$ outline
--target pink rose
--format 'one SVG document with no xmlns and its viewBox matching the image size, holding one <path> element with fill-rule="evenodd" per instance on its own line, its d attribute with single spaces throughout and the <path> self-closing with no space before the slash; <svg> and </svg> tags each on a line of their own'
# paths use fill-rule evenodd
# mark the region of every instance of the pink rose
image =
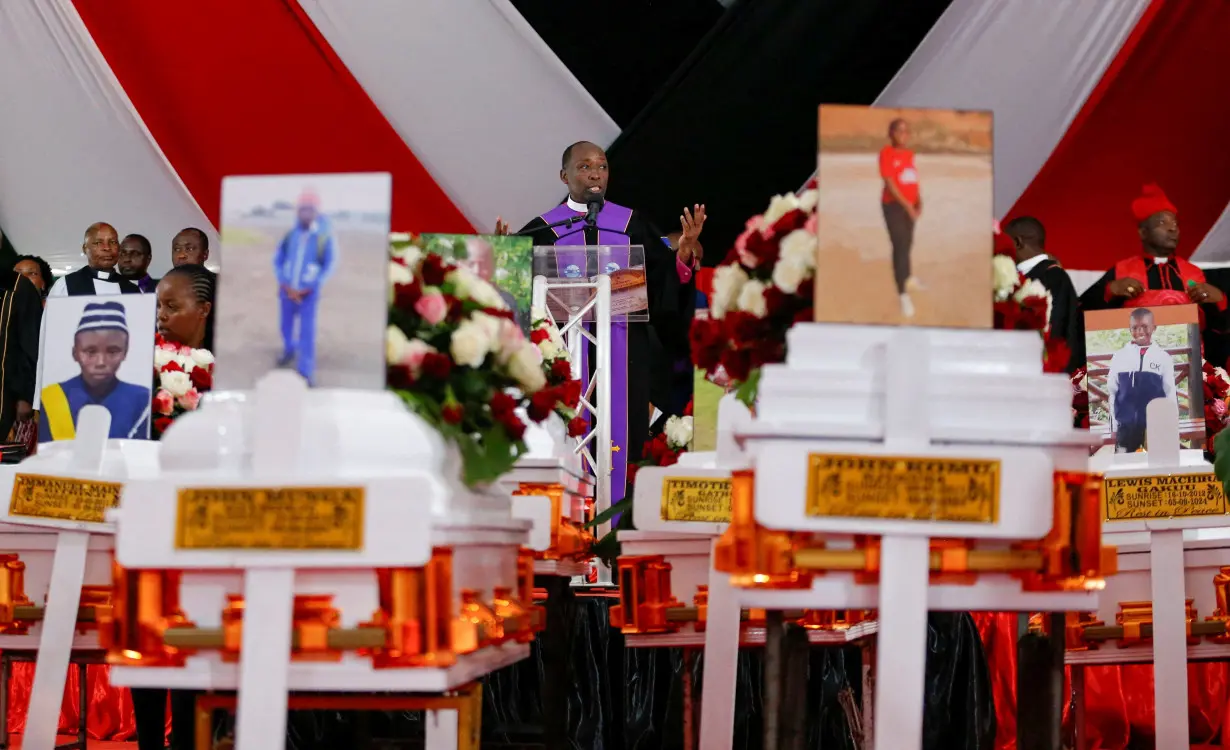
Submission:
<svg viewBox="0 0 1230 750">
<path fill-rule="evenodd" d="M 804 226 L 804 230 L 814 235 L 818 233 L 818 213 L 812 213 L 805 222 Z"/>
<path fill-rule="evenodd" d="M 178 397 L 177 401 L 182 408 L 189 411 L 194 410 L 198 407 L 201 396 L 199 392 L 194 388 L 189 388 L 189 390 L 182 395 Z"/>
<path fill-rule="evenodd" d="M 156 413 L 162 415 L 168 415 L 172 414 L 174 401 L 173 397 L 166 389 L 159 389 L 153 399 L 153 408 Z"/>
<path fill-rule="evenodd" d="M 1212 402 L 1212 406 L 1215 414 L 1216 414 L 1220 417 L 1224 417 L 1227 412 L 1227 405 L 1223 400 L 1217 399 Z"/>
<path fill-rule="evenodd" d="M 159 348 L 174 353 L 179 353 L 179 347 L 178 345 L 164 340 L 159 344 Z"/>
<path fill-rule="evenodd" d="M 415 311 L 425 319 L 430 325 L 436 325 L 446 318 L 448 310 L 448 304 L 442 294 L 437 292 L 422 294 L 414 305 Z"/>
<path fill-rule="evenodd" d="M 417 339 L 412 339 L 406 344 L 403 350 L 400 363 L 409 369 L 413 377 L 417 378 L 420 375 L 424 358 L 430 353 L 436 353 L 435 349 L 421 340 Z"/>
</svg>

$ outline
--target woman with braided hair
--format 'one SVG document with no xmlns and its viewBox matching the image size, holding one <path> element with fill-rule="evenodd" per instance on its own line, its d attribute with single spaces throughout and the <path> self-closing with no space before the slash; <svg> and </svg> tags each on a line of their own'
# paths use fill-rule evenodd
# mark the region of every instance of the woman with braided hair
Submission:
<svg viewBox="0 0 1230 750">
<path fill-rule="evenodd" d="M 158 282 L 155 293 L 157 298 L 157 333 L 162 341 L 194 350 L 209 350 L 216 275 L 201 265 L 182 265 L 173 268 Z M 143 689 L 133 688 L 132 694 L 139 750 L 164 750 L 168 690 L 155 688 Z M 195 691 L 170 690 L 171 750 L 188 750 L 194 746 L 194 721 Z M 155 429 L 156 437 L 162 430 Z"/>
</svg>

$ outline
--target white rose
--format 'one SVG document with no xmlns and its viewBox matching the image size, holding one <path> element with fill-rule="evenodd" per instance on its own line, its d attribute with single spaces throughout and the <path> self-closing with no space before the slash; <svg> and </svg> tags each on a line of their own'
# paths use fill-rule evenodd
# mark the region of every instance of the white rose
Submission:
<svg viewBox="0 0 1230 750">
<path fill-rule="evenodd" d="M 804 191 L 799 197 L 799 206 L 801 210 L 810 213 L 814 211 L 818 203 L 818 190 L 813 189 Z"/>
<path fill-rule="evenodd" d="M 191 359 L 196 366 L 206 368 L 214 364 L 216 360 L 213 354 L 207 349 L 199 348 L 201 349 L 194 349 L 190 355 Z"/>
<path fill-rule="evenodd" d="M 499 348 L 499 343 L 503 326 L 507 321 L 505 319 L 497 317 L 481 312 L 474 312 L 470 317 L 471 320 L 478 324 L 489 339 L 489 349 L 496 350 Z"/>
<path fill-rule="evenodd" d="M 774 284 L 785 293 L 790 294 L 796 293 L 800 284 L 808 275 L 808 270 L 797 263 L 781 260 L 775 266 L 772 277 Z"/>
<path fill-rule="evenodd" d="M 176 355 L 172 352 L 161 347 L 156 347 L 154 357 L 155 370 L 161 370 L 161 368 L 174 360 Z"/>
<path fill-rule="evenodd" d="M 546 386 L 546 379 L 542 369 L 542 360 L 538 348 L 528 342 L 513 355 L 509 362 L 508 367 L 509 375 L 519 383 L 523 392 L 531 395 Z"/>
<path fill-rule="evenodd" d="M 782 239 L 779 248 L 779 262 L 792 263 L 806 269 L 811 269 L 815 267 L 817 248 L 816 236 L 805 230 L 799 229 L 791 232 Z"/>
<path fill-rule="evenodd" d="M 459 267 L 449 273 L 449 279 L 454 285 L 455 296 L 461 299 L 470 299 L 485 307 L 490 307 L 503 310 L 507 309 L 507 305 L 494 286 L 479 277 L 467 268 Z"/>
<path fill-rule="evenodd" d="M 391 286 L 402 284 L 408 284 L 412 282 L 414 277 L 410 269 L 399 263 L 389 263 L 389 281 Z"/>
<path fill-rule="evenodd" d="M 1230 383 L 1230 376 L 1228 376 L 1227 371 L 1220 367 L 1214 367 L 1215 376 L 1225 382 Z"/>
<path fill-rule="evenodd" d="M 738 298 L 742 288 L 748 281 L 749 277 L 739 265 L 723 265 L 716 269 L 713 278 L 713 293 L 710 303 L 710 314 L 715 318 L 722 319 L 726 310 L 732 308 Z"/>
<path fill-rule="evenodd" d="M 1030 279 L 1025 281 L 1013 295 L 1013 300 L 1022 305 L 1026 299 L 1032 297 L 1040 297 L 1046 299 L 1046 314 L 1045 319 L 1046 323 L 1043 330 L 1045 332 L 1049 331 L 1050 325 L 1050 318 L 1052 306 L 1052 297 L 1049 291 L 1039 280 Z"/>
<path fill-rule="evenodd" d="M 768 208 L 763 215 L 763 226 L 770 227 L 783 216 L 793 210 L 799 209 L 801 206 L 798 197 L 792 193 L 772 197 Z"/>
<path fill-rule="evenodd" d="M 189 376 L 186 372 L 173 371 L 160 373 L 160 387 L 168 391 L 173 396 L 178 397 L 186 394 L 191 387 L 191 381 Z"/>
<path fill-rule="evenodd" d="M 195 368 L 195 364 L 190 356 L 182 354 L 173 355 L 173 359 L 185 372 L 189 372 Z"/>
<path fill-rule="evenodd" d="M 767 307 L 764 297 L 765 283 L 756 280 L 752 280 L 744 284 L 740 292 L 737 303 L 737 308 L 758 318 L 763 318 L 767 313 Z"/>
<path fill-rule="evenodd" d="M 676 450 L 686 448 L 691 442 L 693 435 L 693 418 L 689 416 L 671 416 L 663 428 L 671 448 Z"/>
<path fill-rule="evenodd" d="M 391 325 L 386 328 L 386 362 L 391 363 L 396 363 L 401 361 L 410 342 L 400 328 Z"/>
<path fill-rule="evenodd" d="M 411 235 L 409 233 L 399 232 L 392 232 L 389 236 L 389 240 L 390 244 L 401 243 L 409 243 L 411 239 Z M 397 248 L 393 249 L 397 251 Z"/>
<path fill-rule="evenodd" d="M 544 360 L 551 360 L 560 354 L 560 347 L 549 338 L 542 341 L 538 346 Z"/>
<path fill-rule="evenodd" d="M 1008 299 L 1016 288 L 1019 282 L 1019 275 L 1016 264 L 1011 257 L 997 253 L 993 258 L 993 285 L 994 297 L 996 301 L 1004 301 Z"/>
<path fill-rule="evenodd" d="M 458 365 L 476 368 L 481 366 L 490 350 L 493 339 L 478 321 L 471 319 L 462 322 L 453 333 L 450 340 L 450 352 L 454 360 Z"/>
</svg>

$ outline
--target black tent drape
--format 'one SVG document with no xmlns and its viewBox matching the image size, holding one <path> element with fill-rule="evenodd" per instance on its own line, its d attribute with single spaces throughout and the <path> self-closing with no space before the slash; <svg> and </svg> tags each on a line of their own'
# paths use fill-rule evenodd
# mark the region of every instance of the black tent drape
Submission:
<svg viewBox="0 0 1230 750">
<path fill-rule="evenodd" d="M 706 202 L 710 217 L 705 231 L 706 265 L 719 262 L 749 217 L 764 210 L 770 195 L 796 190 L 815 168 L 818 103 L 870 104 L 894 76 L 950 2 L 942 0 L 737 0 L 670 80 L 609 149 L 612 166 L 611 199 L 647 212 L 667 231 L 675 227 L 681 206 Z"/>
<path fill-rule="evenodd" d="M 513 0 L 513 5 L 598 103 L 622 127 L 627 127 L 676 69 L 688 56 L 722 15 L 724 9 L 717 0 L 537 0 Z M 577 133 L 574 140 L 593 139 L 593 134 Z"/>
</svg>

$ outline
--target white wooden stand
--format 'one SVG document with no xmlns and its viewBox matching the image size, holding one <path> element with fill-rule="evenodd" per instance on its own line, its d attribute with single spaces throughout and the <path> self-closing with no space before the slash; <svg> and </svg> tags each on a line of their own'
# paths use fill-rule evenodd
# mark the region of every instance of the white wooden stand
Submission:
<svg viewBox="0 0 1230 750">
<path fill-rule="evenodd" d="M 1152 601 L 1153 638 L 1124 648 L 1111 641 L 1094 650 L 1068 652 L 1066 661 L 1078 670 L 1093 664 L 1153 663 L 1157 747 L 1187 747 L 1189 742 L 1187 665 L 1189 658 L 1230 658 L 1230 646 L 1203 639 L 1194 647 L 1187 644 L 1186 599 L 1195 599 L 1198 619 L 1212 615 L 1216 603 L 1212 579 L 1221 565 L 1230 564 L 1230 515 L 1175 516 L 1137 520 L 1113 520 L 1104 515 L 1103 530 L 1107 542 L 1119 547 L 1119 574 L 1108 580 L 1097 616 L 1108 624 L 1113 624 L 1121 601 Z M 1158 398 L 1147 406 L 1148 453 L 1095 456 L 1091 464 L 1110 481 L 1117 479 L 1212 474 L 1213 468 L 1198 450 L 1180 450 L 1177 403 Z"/>
<path fill-rule="evenodd" d="M 879 585 L 859 583 L 852 574 L 831 571 L 816 577 L 808 590 L 738 588 L 716 580 L 710 588 L 700 746 L 707 750 L 730 749 L 734 712 L 735 657 L 741 608 L 878 609 L 880 640 L 876 680 L 874 750 L 921 750 L 927 610 L 1068 611 L 1097 607 L 1095 592 L 1028 591 L 1010 574 L 983 574 L 971 585 L 930 585 L 928 547 L 930 538 L 969 539 L 989 548 L 1002 548 L 1015 541 L 1042 539 L 1051 528 L 1055 471 L 1085 471 L 1090 438 L 1071 429 L 1070 387 L 1066 378 L 1041 374 L 1041 339 L 1033 332 L 961 331 L 805 324 L 790 330 L 788 364 L 764 368 L 756 420 L 739 435 L 753 458 L 756 488 L 755 519 L 762 528 L 820 534 L 831 548 L 852 544 L 852 534 L 879 536 L 882 542 Z M 807 511 L 809 456 L 817 454 L 999 461 L 1000 475 L 997 513 L 987 522 L 811 515 Z"/>
<path fill-rule="evenodd" d="M 183 666 L 115 666 L 112 681 L 124 686 L 238 690 L 237 743 L 238 750 L 273 750 L 284 746 L 289 691 L 441 693 L 528 656 L 529 645 L 510 641 L 463 654 L 450 667 L 376 668 L 370 658 L 347 650 L 335 661 L 291 661 L 292 601 L 297 594 L 331 594 L 344 628 L 369 620 L 379 604 L 375 569 L 424 567 L 437 547 L 453 547 L 453 602 L 461 589 L 474 589 L 488 602 L 495 587 L 517 588 L 517 552 L 527 539 L 530 522 L 513 518 L 507 492 L 465 490 L 455 479 L 459 467 L 437 434 L 388 393 L 312 390 L 294 373 L 279 371 L 264 377 L 254 393 L 241 397 L 223 394 L 180 420 L 164 435 L 161 478 L 127 484 L 122 506 L 117 512 L 116 559 L 125 570 L 181 570 L 180 603 L 187 617 L 202 628 L 219 628 L 227 594 L 243 594 L 245 606 L 239 664 L 227 663 L 216 649 L 190 655 Z M 362 488 L 362 539 L 357 549 L 187 548 L 177 541 L 177 499 L 184 488 Z M 428 720 L 427 747 L 435 750 L 456 745 L 456 711 L 449 710 Z"/>
<path fill-rule="evenodd" d="M 569 319 L 558 327 L 566 342 L 573 368 L 573 377 L 581 378 L 582 352 L 590 345 L 594 345 L 594 355 L 589 362 L 589 381 L 582 384 L 581 413 L 588 412 L 591 420 L 591 430 L 577 439 L 574 452 L 585 459 L 593 471 L 595 514 L 600 514 L 611 506 L 612 443 L 610 386 L 611 382 L 611 292 L 609 275 L 600 275 L 592 279 L 567 279 L 536 276 L 533 283 L 532 304 L 535 309 L 548 310 L 548 299 L 568 310 Z M 593 289 L 592 297 L 583 305 L 569 305 L 552 291 Z M 599 583 L 608 586 L 611 580 L 609 569 L 599 563 Z M 608 522 L 595 529 L 595 536 L 600 538 L 611 528 Z M 586 317 L 592 320 L 594 332 L 586 330 Z M 573 583 L 583 584 L 583 577 Z"/>
<path fill-rule="evenodd" d="M 99 649 L 97 633 L 77 633 L 78 610 L 84 584 L 103 585 L 110 584 L 110 553 L 114 530 L 112 524 L 14 514 L 11 501 L 0 522 L 0 537 L 7 541 L 5 552 L 18 552 L 27 566 L 26 582 L 32 603 L 46 602 L 43 617 L 27 635 L 0 635 L 0 649 L 38 650 L 23 745 L 30 750 L 51 750 L 55 745 L 68 668 L 73 651 Z M 156 445 L 143 441 L 108 441 L 111 414 L 103 407 L 87 406 L 80 412 L 75 440 L 44 445 L 40 454 L 18 465 L 0 468 L 0 494 L 12 499 L 18 475 L 46 476 L 70 480 L 122 482 L 133 476 L 150 475 L 156 471 Z"/>
</svg>

